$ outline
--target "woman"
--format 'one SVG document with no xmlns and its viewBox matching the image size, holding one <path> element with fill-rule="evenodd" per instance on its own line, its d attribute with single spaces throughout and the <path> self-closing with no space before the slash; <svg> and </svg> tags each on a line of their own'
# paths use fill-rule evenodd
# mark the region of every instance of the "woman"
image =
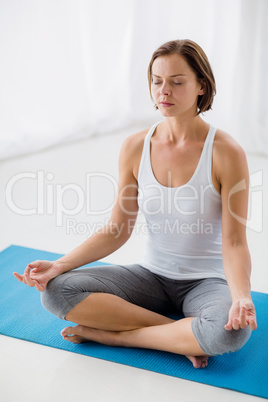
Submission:
<svg viewBox="0 0 268 402">
<path fill-rule="evenodd" d="M 215 82 L 210 65 L 202 49 L 194 42 L 187 40 L 179 40 L 166 43 L 154 52 L 148 70 L 150 92 L 155 104 L 165 119 L 152 127 L 129 137 L 123 143 L 119 159 L 119 180 L 117 197 L 109 223 L 73 251 L 56 261 L 34 261 L 27 266 L 23 275 L 13 273 L 18 280 L 42 292 L 43 306 L 62 319 L 74 322 L 78 326 L 65 328 L 61 333 L 64 339 L 74 343 L 91 340 L 108 345 L 157 349 L 187 356 L 196 368 L 206 367 L 209 356 L 237 351 L 248 341 L 252 330 L 257 329 L 255 309 L 251 299 L 250 286 L 251 261 L 247 244 L 245 223 L 247 216 L 249 175 L 245 153 L 232 137 L 221 130 L 217 130 L 201 119 L 200 114 L 211 108 L 215 91 Z M 121 247 L 130 237 L 139 207 L 146 218 L 148 233 L 144 259 L 141 263 L 125 266 L 106 266 L 85 268 L 73 271 L 78 267 L 103 258 Z M 165 314 L 174 309 L 185 316 L 179 321 L 168 318 Z M 234 190 L 239 182 L 246 183 L 246 189 Z"/>
</svg>

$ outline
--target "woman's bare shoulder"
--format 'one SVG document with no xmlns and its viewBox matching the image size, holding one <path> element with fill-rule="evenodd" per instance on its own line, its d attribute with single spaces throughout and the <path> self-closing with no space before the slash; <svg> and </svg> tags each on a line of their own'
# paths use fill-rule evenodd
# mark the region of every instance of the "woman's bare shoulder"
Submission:
<svg viewBox="0 0 268 402">
<path fill-rule="evenodd" d="M 214 147 L 217 154 L 220 159 L 225 158 L 229 159 L 235 157 L 233 156 L 239 157 L 243 157 L 245 156 L 245 152 L 241 145 L 229 134 L 226 132 L 222 130 L 218 129 L 216 132 L 214 142 Z"/>
<path fill-rule="evenodd" d="M 132 154 L 134 154 L 142 150 L 145 137 L 149 130 L 149 128 L 143 130 L 128 136 L 123 142 L 122 147 L 123 148 L 129 153 Z"/>
<path fill-rule="evenodd" d="M 127 160 L 129 164 L 130 163 L 133 162 L 133 166 L 137 164 L 141 156 L 145 137 L 148 132 L 149 129 L 145 129 L 141 131 L 131 135 L 126 138 L 123 142 L 121 148 L 120 157 Z"/>
<path fill-rule="evenodd" d="M 213 158 L 215 163 L 216 173 L 218 177 L 225 173 L 226 174 L 233 172 L 236 170 L 247 170 L 247 161 L 246 154 L 244 150 L 240 144 L 229 134 L 222 130 L 218 129 L 215 135 L 213 151 Z"/>
<path fill-rule="evenodd" d="M 148 128 L 143 130 L 129 136 L 124 140 L 122 144 L 120 153 L 119 164 L 123 169 L 127 167 L 131 170 L 136 180 L 137 179 L 138 171 L 142 153 L 144 141 L 145 137 L 149 130 Z"/>
</svg>

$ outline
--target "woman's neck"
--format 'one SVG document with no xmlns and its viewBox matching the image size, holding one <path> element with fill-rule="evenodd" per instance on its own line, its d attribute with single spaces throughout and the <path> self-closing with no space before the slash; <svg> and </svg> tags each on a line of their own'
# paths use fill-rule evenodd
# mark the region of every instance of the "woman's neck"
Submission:
<svg viewBox="0 0 268 402">
<path fill-rule="evenodd" d="M 182 143 L 186 141 L 193 141 L 204 137 L 207 133 L 209 128 L 209 124 L 203 121 L 198 115 L 193 118 L 189 119 L 183 119 L 176 117 L 170 117 L 166 118 L 163 122 L 159 124 L 159 134 L 161 137 L 169 142 L 177 143 Z"/>
</svg>

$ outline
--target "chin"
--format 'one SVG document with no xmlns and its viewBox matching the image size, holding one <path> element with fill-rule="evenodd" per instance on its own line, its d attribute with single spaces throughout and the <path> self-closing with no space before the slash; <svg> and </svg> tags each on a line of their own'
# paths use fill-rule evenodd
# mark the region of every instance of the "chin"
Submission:
<svg viewBox="0 0 268 402">
<path fill-rule="evenodd" d="M 174 115 L 176 113 L 173 107 L 168 108 L 166 107 L 160 107 L 162 106 L 158 107 L 158 110 L 164 115 Z"/>
<path fill-rule="evenodd" d="M 165 117 L 174 117 L 180 115 L 177 113 L 166 110 L 162 111 L 164 110 L 160 110 L 160 113 Z"/>
</svg>

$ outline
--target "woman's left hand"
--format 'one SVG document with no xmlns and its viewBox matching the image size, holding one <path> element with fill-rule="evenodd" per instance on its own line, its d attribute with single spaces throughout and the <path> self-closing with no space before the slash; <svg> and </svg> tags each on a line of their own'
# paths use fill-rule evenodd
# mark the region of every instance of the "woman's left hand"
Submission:
<svg viewBox="0 0 268 402">
<path fill-rule="evenodd" d="M 243 298 L 233 302 L 229 312 L 229 318 L 228 322 L 225 326 L 225 330 L 233 330 L 231 329 L 237 330 L 241 328 L 246 328 L 248 325 L 252 330 L 256 330 L 257 326 L 256 314 L 254 305 L 251 298 Z"/>
</svg>

